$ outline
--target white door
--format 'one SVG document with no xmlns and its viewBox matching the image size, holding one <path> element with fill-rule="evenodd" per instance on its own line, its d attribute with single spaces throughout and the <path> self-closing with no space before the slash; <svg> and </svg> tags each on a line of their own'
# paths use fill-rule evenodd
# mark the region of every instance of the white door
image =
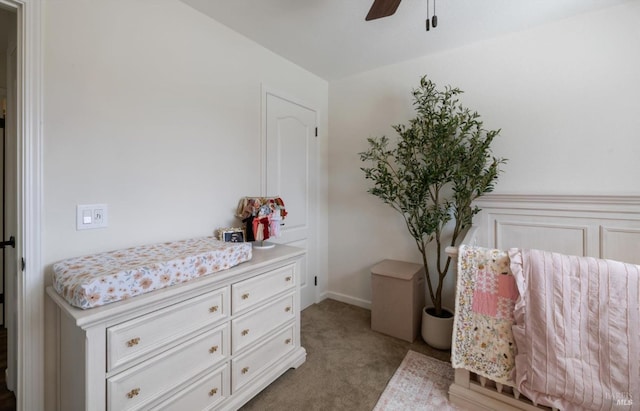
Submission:
<svg viewBox="0 0 640 411">
<path fill-rule="evenodd" d="M 284 202 L 288 213 L 281 228 L 282 236 L 272 242 L 304 248 L 307 252 L 302 264 L 301 280 L 301 310 L 316 302 L 317 248 L 317 184 L 316 180 L 317 154 L 316 128 L 317 122 L 317 114 L 314 110 L 270 92 L 266 92 L 264 107 L 265 113 L 266 157 L 266 196 L 280 196 Z"/>
</svg>

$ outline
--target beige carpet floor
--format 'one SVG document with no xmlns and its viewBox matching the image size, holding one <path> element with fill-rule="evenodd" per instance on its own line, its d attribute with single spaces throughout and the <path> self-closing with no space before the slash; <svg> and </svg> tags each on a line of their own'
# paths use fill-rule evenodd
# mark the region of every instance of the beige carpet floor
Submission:
<svg viewBox="0 0 640 411">
<path fill-rule="evenodd" d="M 302 311 L 302 344 L 307 351 L 307 361 L 297 369 L 288 371 L 243 407 L 242 410 L 280 410 L 295 411 L 328 410 L 371 411 L 391 378 L 409 350 L 415 351 L 443 361 L 449 361 L 450 352 L 433 349 L 425 344 L 420 337 L 411 343 L 373 331 L 370 327 L 370 311 L 358 307 L 327 299 Z"/>
</svg>

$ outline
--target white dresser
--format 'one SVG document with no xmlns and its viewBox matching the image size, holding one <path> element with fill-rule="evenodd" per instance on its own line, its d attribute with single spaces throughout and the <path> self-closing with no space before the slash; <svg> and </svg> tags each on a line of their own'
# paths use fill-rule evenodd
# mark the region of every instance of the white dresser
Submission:
<svg viewBox="0 0 640 411">
<path fill-rule="evenodd" d="M 56 364 L 58 373 L 57 390 L 57 408 L 62 411 L 89 410 L 219 410 L 236 410 L 290 368 L 296 368 L 306 361 L 306 353 L 300 342 L 299 281 L 300 266 L 304 250 L 279 245 L 269 250 L 254 250 L 252 259 L 233 268 L 126 300 L 86 310 L 72 307 L 50 287 L 46 291 L 57 306 Z"/>
</svg>

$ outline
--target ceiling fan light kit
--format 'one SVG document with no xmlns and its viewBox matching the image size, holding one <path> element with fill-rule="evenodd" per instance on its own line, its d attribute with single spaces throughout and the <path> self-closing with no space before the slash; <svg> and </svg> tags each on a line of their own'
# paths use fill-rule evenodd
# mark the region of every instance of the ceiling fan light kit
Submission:
<svg viewBox="0 0 640 411">
<path fill-rule="evenodd" d="M 375 0 L 369 11 L 365 19 L 367 21 L 381 18 L 393 15 L 399 6 L 401 0 Z M 432 17 L 430 17 L 429 8 L 429 0 L 427 0 L 427 16 L 425 24 L 426 31 L 430 31 L 430 27 L 436 28 L 438 24 L 438 19 L 436 13 L 436 0 L 433 0 L 433 8 L 434 12 Z"/>
</svg>

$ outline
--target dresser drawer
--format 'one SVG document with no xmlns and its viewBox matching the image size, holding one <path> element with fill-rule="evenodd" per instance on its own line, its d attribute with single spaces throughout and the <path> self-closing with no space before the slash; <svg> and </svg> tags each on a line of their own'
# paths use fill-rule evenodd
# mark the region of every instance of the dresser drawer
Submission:
<svg viewBox="0 0 640 411">
<path fill-rule="evenodd" d="M 205 373 L 205 376 L 188 383 L 187 388 L 181 391 L 180 393 L 155 407 L 151 410 L 178 411 L 201 410 L 211 410 L 216 407 L 230 395 L 229 372 L 229 367 L 226 363 L 225 365 L 213 371 Z"/>
<path fill-rule="evenodd" d="M 258 309 L 250 312 L 232 321 L 232 353 L 236 354 L 242 349 L 254 342 L 262 338 L 267 334 L 285 323 L 295 318 L 294 295 L 289 295 L 265 306 L 262 306 Z"/>
<path fill-rule="evenodd" d="M 107 379 L 107 409 L 115 411 L 140 409 L 161 395 L 208 369 L 221 362 L 228 357 L 228 324 L 215 329 L 207 331 L 184 343 L 162 353 L 151 359 Z"/>
<path fill-rule="evenodd" d="M 234 314 L 253 306 L 283 291 L 294 288 L 296 279 L 295 276 L 295 265 L 293 264 L 243 281 L 232 285 L 232 312 Z"/>
<path fill-rule="evenodd" d="M 260 374 L 278 361 L 289 352 L 293 351 L 295 346 L 294 335 L 294 326 L 293 324 L 266 340 L 258 347 L 239 357 L 232 360 L 232 392 L 235 393 Z"/>
<path fill-rule="evenodd" d="M 107 371 L 110 371 L 146 354 L 166 349 L 168 344 L 188 334 L 215 323 L 228 316 L 226 302 L 229 289 L 225 287 L 148 314 L 108 328 L 107 333 Z"/>
</svg>

